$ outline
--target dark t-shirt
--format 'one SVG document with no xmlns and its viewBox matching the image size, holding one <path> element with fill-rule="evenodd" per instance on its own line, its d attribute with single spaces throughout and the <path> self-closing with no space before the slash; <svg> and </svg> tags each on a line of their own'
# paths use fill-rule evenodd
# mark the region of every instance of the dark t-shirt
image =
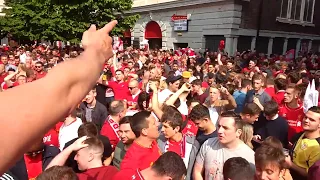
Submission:
<svg viewBox="0 0 320 180">
<path fill-rule="evenodd" d="M 283 117 L 279 116 L 274 120 L 267 120 L 263 115 L 260 119 L 259 117 L 260 124 L 261 126 L 255 131 L 255 135 L 260 135 L 262 139 L 263 140 L 270 136 L 271 136 L 275 137 L 280 140 L 284 147 L 286 147 L 288 144 L 288 131 L 289 127 L 288 123 Z"/>
<path fill-rule="evenodd" d="M 208 93 L 205 93 L 204 91 L 204 93 L 200 95 L 196 94 L 193 96 L 193 98 L 198 100 L 203 104 L 208 96 Z"/>
<path fill-rule="evenodd" d="M 196 139 L 200 144 L 201 145 L 208 139 L 210 138 L 217 137 L 218 133 L 217 135 L 217 130 L 210 134 L 206 135 L 203 133 L 203 131 L 198 130 L 198 132 L 196 138 Z"/>
</svg>

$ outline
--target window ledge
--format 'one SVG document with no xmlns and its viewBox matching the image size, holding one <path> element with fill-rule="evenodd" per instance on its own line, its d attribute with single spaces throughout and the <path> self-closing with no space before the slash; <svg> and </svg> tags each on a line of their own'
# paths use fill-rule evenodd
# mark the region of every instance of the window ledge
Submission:
<svg viewBox="0 0 320 180">
<path fill-rule="evenodd" d="M 276 20 L 277 21 L 282 23 L 293 24 L 297 25 L 306 26 L 315 27 L 315 24 L 309 22 L 305 22 L 291 19 L 277 17 Z"/>
</svg>

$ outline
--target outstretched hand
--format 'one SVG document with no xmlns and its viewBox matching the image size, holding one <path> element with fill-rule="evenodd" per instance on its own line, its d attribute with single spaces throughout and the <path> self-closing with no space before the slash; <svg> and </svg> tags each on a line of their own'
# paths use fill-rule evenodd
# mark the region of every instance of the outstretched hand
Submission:
<svg viewBox="0 0 320 180">
<path fill-rule="evenodd" d="M 84 32 L 82 39 L 82 45 L 85 50 L 90 49 L 97 51 L 103 55 L 105 59 L 109 59 L 113 56 L 112 39 L 109 35 L 109 34 L 116 25 L 118 21 L 114 20 L 107 24 L 101 29 L 97 30 L 96 26 L 95 25 L 91 25 L 91 26 L 88 30 Z"/>
</svg>

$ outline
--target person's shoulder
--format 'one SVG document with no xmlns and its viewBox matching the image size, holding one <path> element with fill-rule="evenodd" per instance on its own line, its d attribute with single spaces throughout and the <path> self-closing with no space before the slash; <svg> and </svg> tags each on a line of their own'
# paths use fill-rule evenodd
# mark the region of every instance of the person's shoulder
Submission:
<svg viewBox="0 0 320 180">
<path fill-rule="evenodd" d="M 45 146 L 44 150 L 45 148 L 44 155 L 46 157 L 54 157 L 60 153 L 60 151 L 57 147 L 53 146 L 45 145 L 44 148 Z"/>
<path fill-rule="evenodd" d="M 278 117 L 279 122 L 281 122 L 281 124 L 286 125 L 288 125 L 288 121 L 283 117 L 280 115 Z"/>
<path fill-rule="evenodd" d="M 119 141 L 117 145 L 116 144 L 115 153 L 116 151 L 120 151 L 124 150 L 124 146 L 125 147 L 122 141 Z"/>
<path fill-rule="evenodd" d="M 107 111 L 106 107 L 101 103 L 98 101 L 96 101 L 96 106 L 99 110 L 103 110 Z"/>
<path fill-rule="evenodd" d="M 253 95 L 254 94 L 254 90 L 249 90 L 247 93 L 247 95 Z"/>
<path fill-rule="evenodd" d="M 104 179 L 112 178 L 118 171 L 118 169 L 116 167 L 112 166 L 103 166 L 101 170 L 107 173 L 105 175 L 105 176 L 109 177 Z"/>
<path fill-rule="evenodd" d="M 126 156 L 129 155 L 136 155 L 134 154 L 141 151 L 141 147 L 135 142 L 133 142 L 129 148 L 127 150 Z"/>
<path fill-rule="evenodd" d="M 76 141 L 78 138 L 75 138 L 71 140 L 66 143 L 65 144 L 64 148 L 62 149 L 65 149 Z"/>
<path fill-rule="evenodd" d="M 113 131 L 108 121 L 106 120 L 102 126 L 100 133 L 101 135 L 106 136 L 108 134 L 110 134 L 108 133 Z"/>
<path fill-rule="evenodd" d="M 248 153 L 248 155 L 254 155 L 255 152 L 247 145 L 245 143 L 241 142 L 240 147 L 239 149 L 238 147 L 238 150 L 244 152 Z"/>
<path fill-rule="evenodd" d="M 212 137 L 214 138 L 210 138 L 206 140 L 203 144 L 203 146 L 218 147 L 220 147 L 220 143 L 217 137 Z"/>
<path fill-rule="evenodd" d="M 266 98 L 270 98 L 271 100 L 271 96 L 267 93 L 268 92 L 264 90 L 262 94 L 262 96 L 264 96 Z"/>
<path fill-rule="evenodd" d="M 131 169 L 125 169 L 123 170 L 118 171 L 115 175 L 114 175 L 112 180 L 129 180 L 133 179 L 132 175 L 133 176 L 135 175 L 137 170 Z"/>
<path fill-rule="evenodd" d="M 74 122 L 81 125 L 83 123 L 81 119 L 82 118 L 76 117 L 76 122 Z"/>
</svg>

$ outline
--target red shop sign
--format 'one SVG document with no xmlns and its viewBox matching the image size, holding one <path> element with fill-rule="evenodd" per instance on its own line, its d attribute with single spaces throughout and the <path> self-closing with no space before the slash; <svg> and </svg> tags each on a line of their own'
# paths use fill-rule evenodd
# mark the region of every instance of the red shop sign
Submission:
<svg viewBox="0 0 320 180">
<path fill-rule="evenodd" d="M 172 21 L 181 20 L 187 20 L 187 15 L 176 15 L 174 14 L 171 18 Z"/>
</svg>

